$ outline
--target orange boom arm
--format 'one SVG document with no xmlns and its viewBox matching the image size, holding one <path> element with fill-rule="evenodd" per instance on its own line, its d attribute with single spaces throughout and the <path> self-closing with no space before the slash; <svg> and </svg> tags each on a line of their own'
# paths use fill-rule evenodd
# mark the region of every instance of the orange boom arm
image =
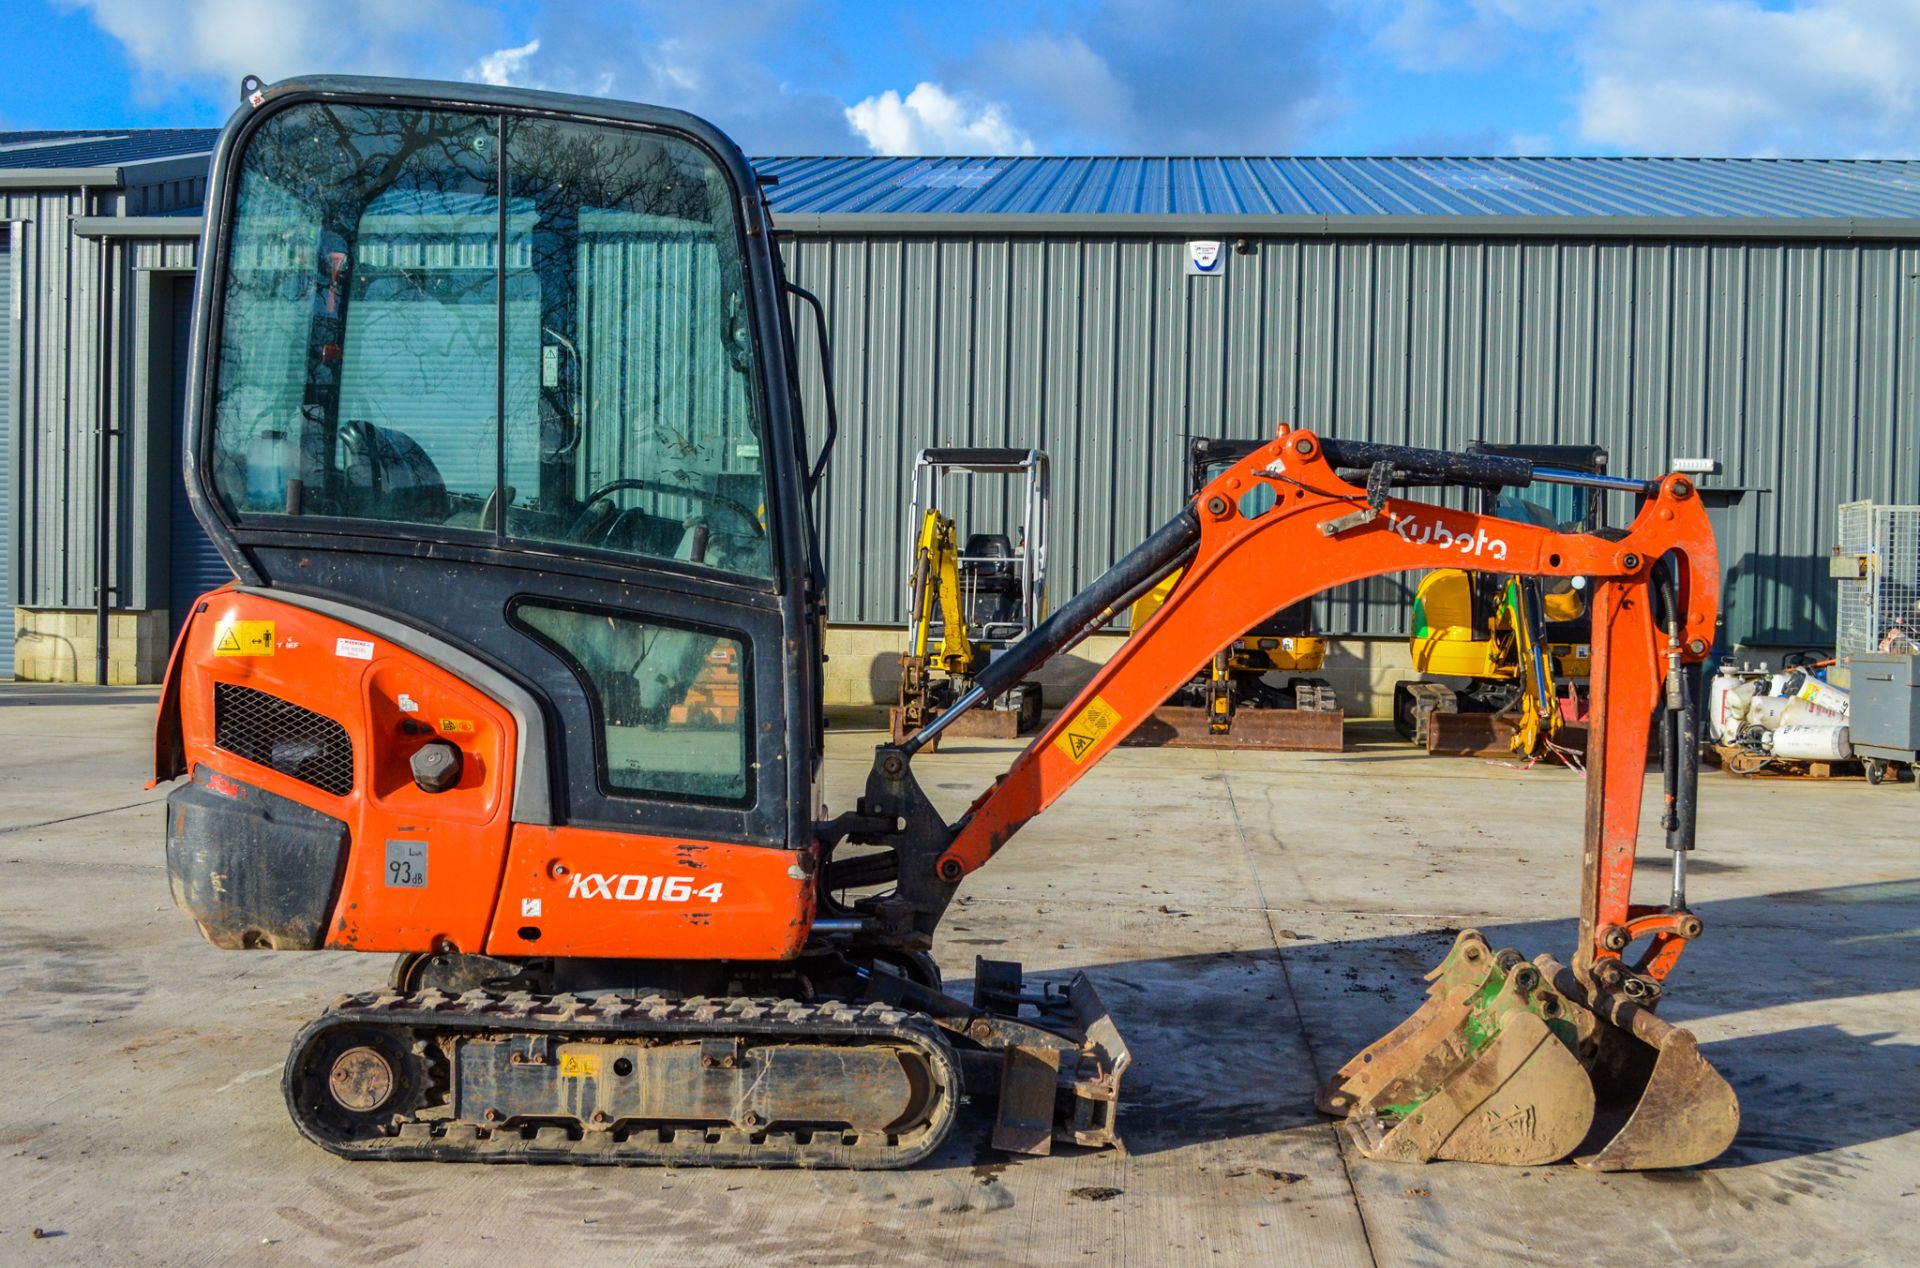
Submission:
<svg viewBox="0 0 1920 1268">
<path fill-rule="evenodd" d="M 1690 914 L 1632 905 L 1630 892 L 1651 718 L 1664 693 L 1669 670 L 1705 659 L 1717 621 L 1718 563 L 1708 520 L 1690 480 L 1674 474 L 1660 483 L 1620 540 L 1575 534 L 1389 496 L 1370 507 L 1367 492 L 1339 478 L 1313 434 L 1296 429 L 1217 477 L 1195 500 L 1201 526 L 1195 554 L 1168 599 L 961 819 L 936 868 L 949 885 L 986 862 L 1025 823 L 1053 803 L 1218 651 L 1272 612 L 1336 585 L 1382 574 L 1481 563 L 1506 573 L 1587 578 L 1593 589 L 1593 704 L 1579 970 L 1617 959 L 1627 942 L 1651 935 L 1653 946 L 1637 970 L 1659 980 L 1698 927 Z M 1654 569 L 1670 554 L 1678 563 L 1678 621 L 1671 631 L 1656 619 Z M 1245 495 L 1262 483 L 1279 495 L 1272 508 L 1250 519 L 1238 510 Z M 1618 979 L 1618 966 L 1599 975 Z"/>
</svg>

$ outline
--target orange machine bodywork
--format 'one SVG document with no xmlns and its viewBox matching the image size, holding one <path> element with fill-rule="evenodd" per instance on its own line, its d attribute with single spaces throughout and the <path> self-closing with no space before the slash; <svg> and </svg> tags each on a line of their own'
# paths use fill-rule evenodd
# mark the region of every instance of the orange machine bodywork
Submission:
<svg viewBox="0 0 1920 1268">
<path fill-rule="evenodd" d="M 784 959 L 797 953 L 812 919 L 814 855 L 770 847 L 680 840 L 580 827 L 554 828 L 511 822 L 517 723 L 510 711 L 458 677 L 377 635 L 291 603 L 229 587 L 205 595 L 179 637 L 169 675 L 186 769 L 205 767 L 228 778 L 212 782 L 213 791 L 243 797 L 248 787 L 264 789 L 346 823 L 351 838 L 347 861 L 327 928 L 326 947 L 343 950 L 659 958 Z M 339 722 L 353 740 L 353 787 L 341 796 L 215 745 L 215 685 L 247 686 Z M 421 744 L 435 738 L 455 743 L 463 758 L 456 786 L 434 794 L 415 785 L 408 759 Z M 388 884 L 387 843 L 423 843 L 428 861 L 428 885 L 416 888 Z M 725 902 L 707 902 L 694 891 L 718 883 Z M 576 885 L 576 876 L 609 878 L 603 900 L 600 884 Z M 635 876 L 647 878 L 642 893 L 633 894 Z"/>
</svg>

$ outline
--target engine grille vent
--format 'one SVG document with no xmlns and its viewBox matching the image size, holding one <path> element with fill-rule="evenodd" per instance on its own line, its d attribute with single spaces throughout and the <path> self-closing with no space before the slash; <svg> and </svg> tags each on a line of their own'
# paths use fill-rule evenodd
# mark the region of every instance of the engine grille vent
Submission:
<svg viewBox="0 0 1920 1268">
<path fill-rule="evenodd" d="M 232 683 L 215 683 L 215 746 L 337 796 L 349 794 L 353 785 L 353 750 L 350 736 L 340 724 L 320 714 L 255 689 Z"/>
</svg>

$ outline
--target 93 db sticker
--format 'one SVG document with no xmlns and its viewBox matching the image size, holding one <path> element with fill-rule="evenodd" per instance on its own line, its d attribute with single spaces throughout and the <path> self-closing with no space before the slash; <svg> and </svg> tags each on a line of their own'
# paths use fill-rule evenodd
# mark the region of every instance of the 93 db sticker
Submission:
<svg viewBox="0 0 1920 1268">
<path fill-rule="evenodd" d="M 423 841 L 387 840 L 386 845 L 386 882 L 387 887 L 425 888 L 427 884 L 428 866 L 427 843 Z"/>
<path fill-rule="evenodd" d="M 1073 719 L 1054 742 L 1076 765 L 1084 763 L 1088 755 L 1121 720 L 1120 714 L 1097 694 Z"/>
<path fill-rule="evenodd" d="M 215 656 L 232 656 L 252 657 L 273 655 L 275 642 L 275 622 L 271 620 L 229 620 L 221 623 L 216 630 L 214 642 Z"/>
</svg>

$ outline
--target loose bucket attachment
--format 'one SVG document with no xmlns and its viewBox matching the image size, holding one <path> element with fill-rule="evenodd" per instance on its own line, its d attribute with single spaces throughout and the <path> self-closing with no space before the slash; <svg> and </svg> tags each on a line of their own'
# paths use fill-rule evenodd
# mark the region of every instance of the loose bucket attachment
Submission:
<svg viewBox="0 0 1920 1268">
<path fill-rule="evenodd" d="M 1387 1161 L 1424 1162 L 1437 1158 L 1511 1165 L 1544 1165 L 1574 1154 L 1580 1166 L 1607 1171 L 1691 1166 L 1711 1160 L 1731 1143 L 1740 1116 L 1732 1087 L 1700 1056 L 1695 1037 L 1629 1000 L 1586 990 L 1569 970 L 1544 954 L 1530 965 L 1516 951 L 1492 951 L 1478 930 L 1464 930 L 1430 980 L 1428 999 L 1414 1014 L 1344 1065 L 1315 1098 L 1321 1112 L 1343 1117 L 1364 1157 Z"/>
<path fill-rule="evenodd" d="M 1589 1133 L 1595 1113 L 1594 1087 L 1574 1054 L 1575 1029 L 1566 1000 L 1515 951 L 1494 952 L 1477 930 L 1464 930 L 1441 965 L 1429 975 L 1429 997 L 1418 1011 L 1347 1063 L 1315 1097 L 1321 1112 L 1343 1116 L 1364 1157 L 1385 1161 L 1422 1162 L 1436 1158 L 1513 1165 L 1543 1165 L 1569 1155 Z"/>
</svg>

